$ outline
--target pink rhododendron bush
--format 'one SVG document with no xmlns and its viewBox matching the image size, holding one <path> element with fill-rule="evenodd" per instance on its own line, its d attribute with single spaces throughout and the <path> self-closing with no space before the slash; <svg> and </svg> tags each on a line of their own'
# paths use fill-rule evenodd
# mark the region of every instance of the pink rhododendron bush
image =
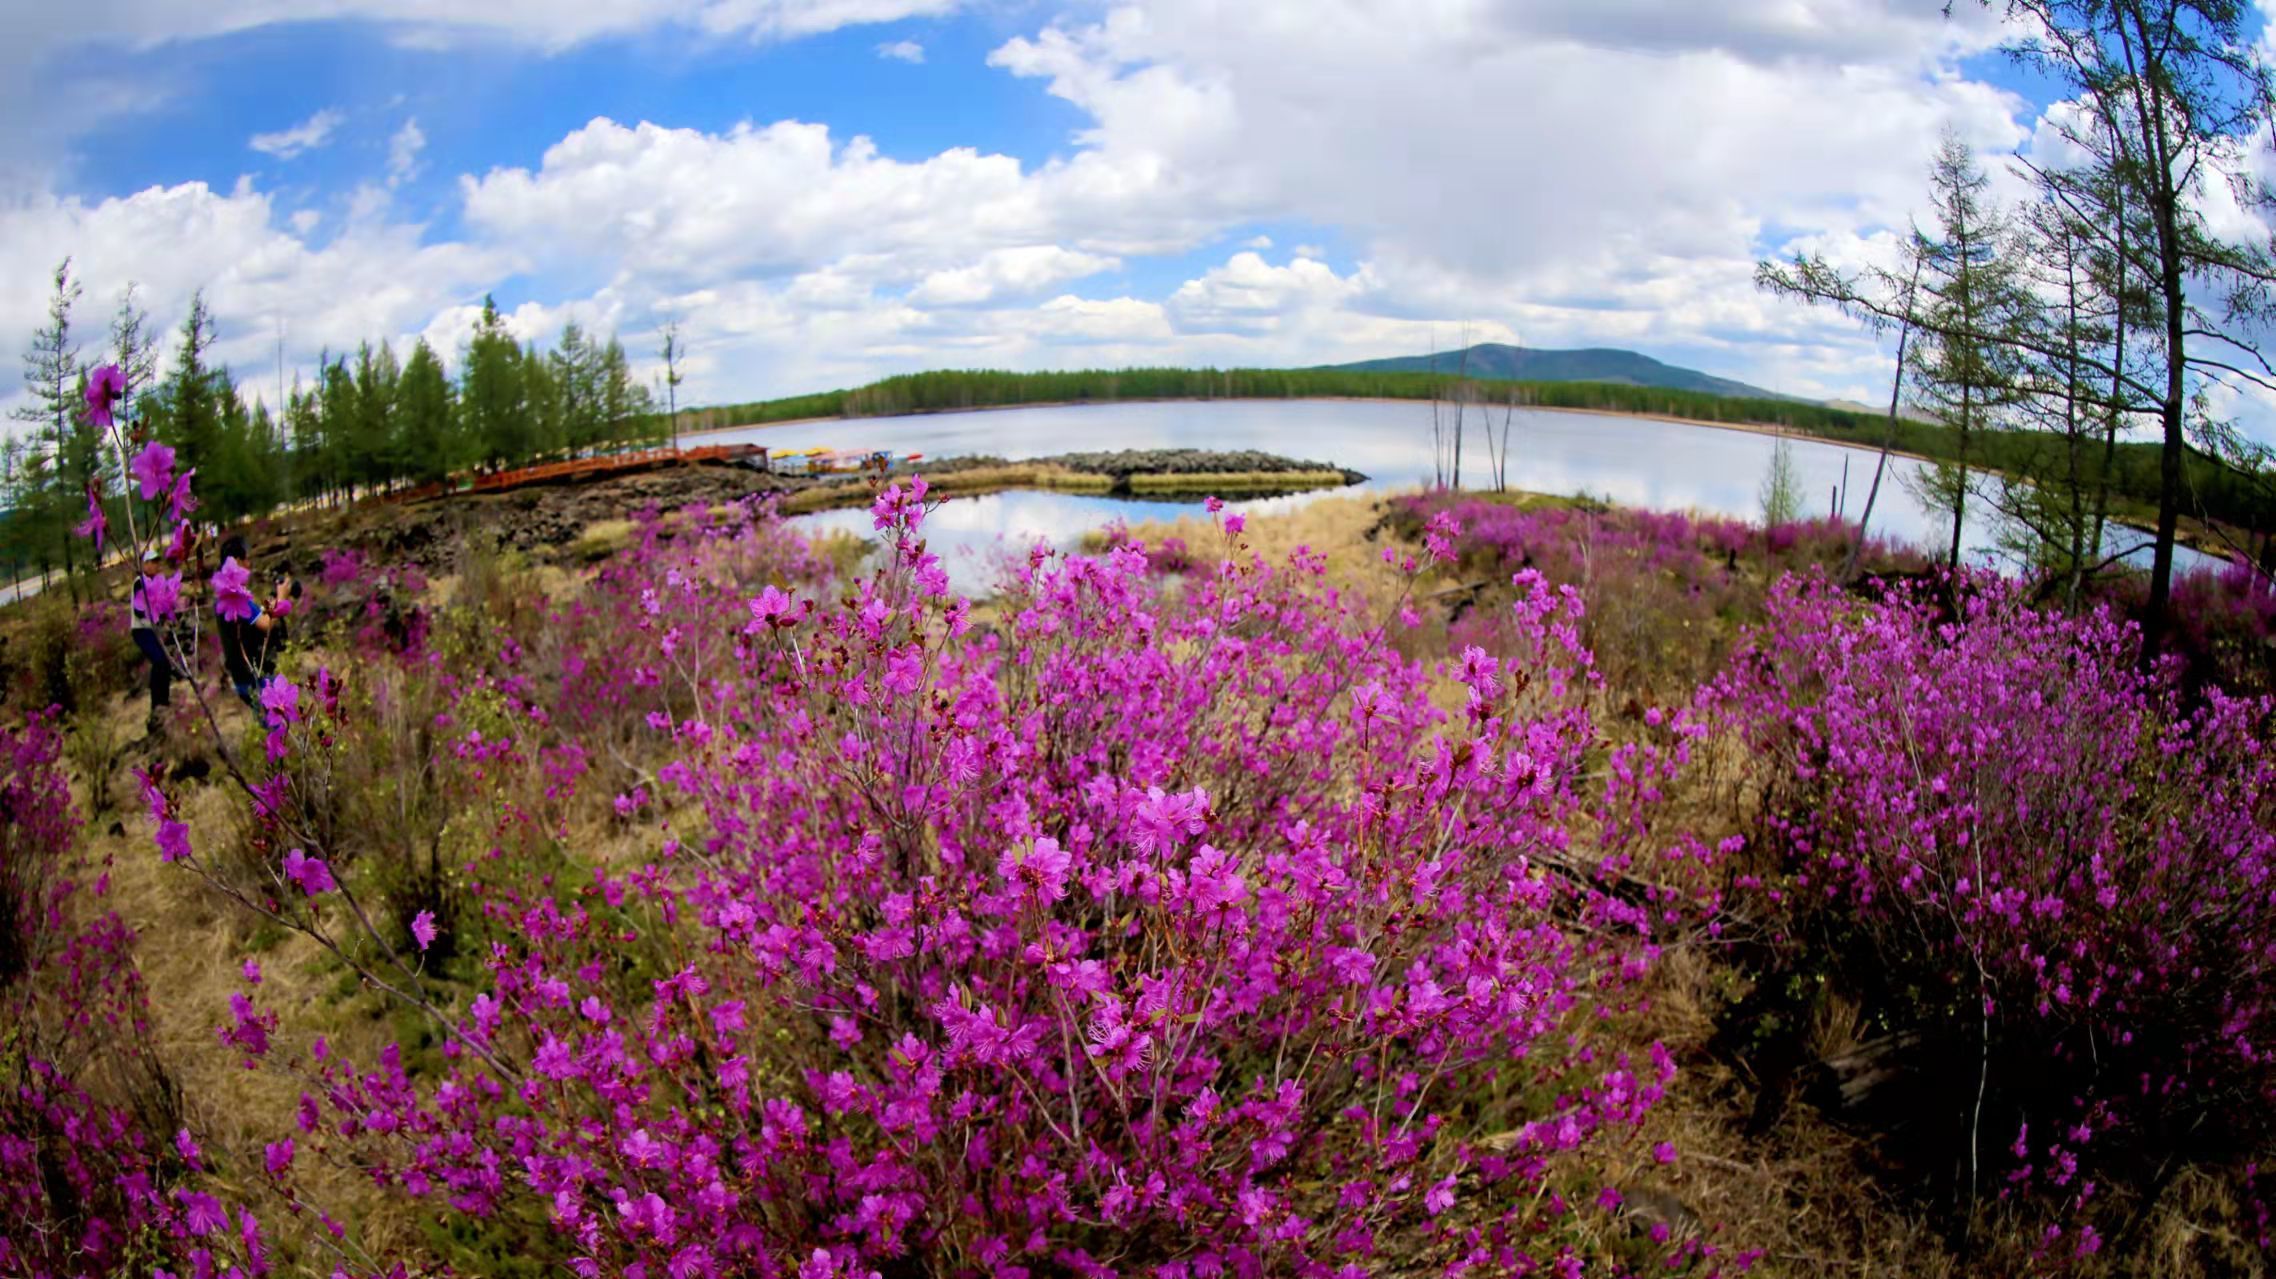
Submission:
<svg viewBox="0 0 2276 1279">
<path fill-rule="evenodd" d="M 2170 671 L 2141 672 L 2137 633 L 2100 610 L 2077 616 L 2032 607 L 2021 587 L 1982 577 L 1942 593 L 1904 588 L 1870 605 L 1809 578 L 1789 578 L 1772 595 L 1769 618 L 1702 698 L 1708 712 L 1742 733 L 1766 796 L 1764 874 L 1742 880 L 1755 910 L 1789 932 L 1782 942 L 1865 992 L 1869 1014 L 1909 1045 L 1903 1068 L 1922 1077 L 1900 1105 L 1926 1106 L 1908 1116 L 1963 1199 L 2005 1197 L 2042 1205 L 2045 1241 L 2058 1254 L 2095 1252 L 2111 1192 L 2150 1197 L 2190 1161 L 2247 1161 L 2270 1146 L 2276 1086 L 2276 757 L 2270 752 L 2272 704 L 2213 692 L 2185 701 Z"/>
<path fill-rule="evenodd" d="M 662 518 L 570 599 L 505 607 L 487 633 L 441 621 L 415 646 L 374 649 L 361 672 L 278 679 L 259 696 L 265 730 L 231 758 L 247 823 L 239 847 L 191 841 L 174 786 L 144 779 L 159 854 L 417 1013 L 421 1037 L 360 1059 L 319 1037 L 304 1058 L 251 970 L 220 1031 L 229 1047 L 303 1096 L 296 1131 L 275 1134 L 263 1172 L 300 1212 L 294 1177 L 312 1160 L 344 1165 L 493 1250 L 593 1274 L 958 1274 L 1361 1275 L 1413 1268 L 1627 1272 L 1670 1259 L 1706 1274 L 1752 1259 L 1620 1219 L 1605 1161 L 1654 1162 L 1638 1127 L 1675 1070 L 1668 1052 L 1616 1031 L 1709 859 L 1691 840 L 1661 838 L 1635 767 L 1603 771 L 1577 597 L 1523 578 L 1502 657 L 1474 650 L 1442 670 L 1398 655 L 1380 618 L 1349 604 L 1309 555 L 1165 583 L 1133 543 L 1096 558 L 1031 557 L 983 614 L 954 596 L 922 539 L 923 484 L 878 499 L 883 566 L 844 582 L 763 510 Z M 358 762 L 411 733 L 430 740 L 429 784 L 461 814 L 435 837 L 464 855 L 405 910 L 404 866 L 350 789 Z M 571 827 L 605 825 L 615 856 L 577 849 Z M 339 1248 L 351 1271 L 386 1264 Z"/>
<path fill-rule="evenodd" d="M 61 765 L 61 740 L 49 718 L 40 715 L 19 728 L 0 728 L 0 1275 L 122 1274 L 155 1257 L 202 1258 L 205 1265 L 266 1264 L 266 1247 L 258 1218 L 231 1215 L 204 1185 L 202 1152 L 181 1120 L 179 1094 L 150 1041 L 145 991 L 134 961 L 135 935 L 109 903 L 109 875 L 80 863 L 70 848 L 79 825 Z"/>
<path fill-rule="evenodd" d="M 1850 534 L 1456 497 L 1386 503 L 1367 576 L 1338 581 L 1312 549 L 1267 561 L 1222 511 L 1214 549 L 1110 535 L 1099 554 L 1015 559 L 987 601 L 959 599 L 927 543 L 922 480 L 877 495 L 870 566 L 849 573 L 762 504 L 641 513 L 624 548 L 575 574 L 469 555 L 444 589 L 350 549 L 328 552 L 279 673 L 225 681 L 212 627 L 250 620 L 254 568 L 233 558 L 190 581 L 190 478 L 157 443 L 132 454 L 99 378 L 88 401 L 134 487 L 85 534 L 127 543 L 154 635 L 186 677 L 195 747 L 136 756 L 137 811 L 102 835 L 103 802 L 68 778 L 57 712 L 0 731 L 0 1275 L 150 1275 L 1019 1276 L 1715 1275 L 1771 1265 L 1813 1274 L 1823 1240 L 1858 1262 L 1903 1233 L 1917 1256 L 2045 1271 L 2214 1255 L 2142 1237 L 2182 1177 L 2218 1177 L 2230 1196 L 2202 1230 L 2237 1259 L 2269 1251 L 2259 1160 L 2276 1147 L 2273 711 L 2170 663 L 2145 673 L 2135 632 L 2104 611 L 2065 614 L 1992 577 L 1830 587 L 1822 571 Z M 1851 1134 L 1808 1180 L 1771 1135 L 1788 1082 Z M 144 992 L 158 945 L 225 954 L 221 989 Z M 1911 1206 L 1842 1217 L 1824 1199 L 1885 1171 Z M 1851 1041 L 1786 1052 L 1839 1000 L 1855 1008 Z M 166 886 L 125 905 L 106 870 L 126 854 Z M 217 1069 L 257 1102 L 225 1116 Z M 192 918 L 184 937 L 128 921 Z"/>
<path fill-rule="evenodd" d="M 1859 532 L 1854 524 L 1823 518 L 1763 528 L 1742 521 L 1690 513 L 1607 507 L 1587 499 L 1543 499 L 1533 495 L 1432 492 L 1392 500 L 1389 521 L 1415 534 L 1432 515 L 1445 514 L 1460 531 L 1450 542 L 1459 578 L 1480 588 L 1479 602 L 1494 605 L 1511 573 L 1529 569 L 1580 592 L 1587 607 L 1583 633 L 1601 671 L 1621 691 L 1665 703 L 1681 703 L 1720 669 L 1740 626 L 1758 622 L 1769 585 L 1785 574 L 1839 566 Z M 1507 611 L 1490 606 L 1456 608 L 1451 627 L 1452 646 L 1500 647 Z M 1923 566 L 1918 554 L 1876 538 L 1868 539 L 1861 558 L 1873 571 L 1909 571 Z"/>
</svg>

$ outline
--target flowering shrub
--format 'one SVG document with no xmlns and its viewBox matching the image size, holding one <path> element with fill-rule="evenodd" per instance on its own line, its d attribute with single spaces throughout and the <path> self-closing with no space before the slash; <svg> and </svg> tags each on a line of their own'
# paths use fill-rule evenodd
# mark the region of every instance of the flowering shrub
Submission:
<svg viewBox="0 0 2276 1279">
<path fill-rule="evenodd" d="M 2276 877 L 2276 764 L 2267 747 L 2272 705 L 2213 692 L 2184 704 L 2168 674 L 2142 674 L 2136 633 L 2103 610 L 2076 617 L 2030 608 L 2018 587 L 1989 578 L 1957 582 L 1949 606 L 1910 588 L 1865 605 L 1815 580 L 1791 579 L 1773 591 L 1768 618 L 1702 700 L 1756 752 L 1778 864 L 1749 882 L 1754 903 L 1801 935 L 1829 915 L 1867 948 L 1850 969 L 1877 997 L 1873 1014 L 1926 1039 L 1915 1070 L 1958 1074 L 1944 1151 L 1980 1176 L 1981 1190 L 2035 1196 L 2059 1208 L 2048 1237 L 2081 1252 L 2098 1247 L 2094 1215 L 2111 1184 L 2153 1187 L 2161 1164 L 2265 1150 L 2276 1111 Z"/>
<path fill-rule="evenodd" d="M 62 746 L 50 712 L 31 716 L 20 729 L 0 726 L 0 838 L 0 987 L 4 987 L 35 965 L 62 924 L 55 880 L 78 824 L 67 783 L 58 764 Z"/>
<path fill-rule="evenodd" d="M 2176 646 L 2193 660 L 2199 676 L 2235 692 L 2276 692 L 2276 583 L 2250 562 L 2237 555 L 2215 569 L 2202 569 L 2180 575 L 2175 582 L 2172 600 Z"/>
<path fill-rule="evenodd" d="M 441 1059 L 423 1068 L 396 1049 L 360 1065 L 320 1042 L 298 1142 L 476 1222 L 547 1221 L 519 1246 L 557 1249 L 583 1274 L 867 1274 L 914 1265 L 930 1273 L 1366 1274 L 1428 1247 L 1491 1269 L 1578 1264 L 1573 1154 L 1630 1133 L 1673 1072 L 1662 1050 L 1630 1061 L 1601 1029 L 1653 958 L 1650 907 L 1612 891 L 1579 833 L 1598 818 L 1579 599 L 1523 577 L 1510 626 L 1526 660 L 1469 653 L 1453 671 L 1463 709 L 1436 710 L 1426 669 L 1402 658 L 1302 554 L 1285 566 L 1235 562 L 1178 590 L 1162 590 L 1135 548 L 1061 562 L 1039 552 L 983 627 L 924 547 L 922 481 L 878 499 L 889 562 L 871 578 L 819 591 L 820 562 L 765 513 L 659 522 L 526 643 L 515 630 L 451 661 L 434 754 L 473 776 L 544 775 L 523 809 L 480 823 L 489 847 L 465 865 L 474 913 L 418 912 L 400 935 L 374 924 L 351 869 L 311 838 L 312 795 L 357 703 L 303 690 L 265 700 L 279 767 L 252 802 L 281 858 L 255 907 L 306 931 L 430 1014 L 445 1033 Z M 621 822 L 653 824 L 653 858 L 577 869 L 541 863 L 590 771 L 581 749 L 631 724 L 665 752 L 610 805 Z M 268 1053 L 267 1016 L 249 991 L 228 1034 L 250 1058 Z M 481 967 L 454 996 L 426 965 L 452 943 Z M 168 827 L 171 800 L 151 794 L 167 857 L 204 864 Z"/>
<path fill-rule="evenodd" d="M 209 1274 L 235 1264 L 254 1276 L 269 1270 L 261 1227 L 253 1216 L 224 1206 L 204 1185 L 202 1153 L 181 1120 L 174 1087 L 150 1044 L 145 994 L 133 958 L 134 934 L 106 903 L 108 874 L 83 882 L 69 846 L 79 824 L 59 764 L 61 741 L 47 717 L 38 716 L 20 730 L 0 728 L 0 927 L 8 944 L 0 971 L 0 1273 L 41 1277 L 119 1272 L 131 1263 Z"/>
<path fill-rule="evenodd" d="M 1462 577 L 1498 581 L 1511 572 L 1534 569 L 1551 581 L 1576 588 L 1586 602 L 1585 641 L 1613 686 L 1660 702 L 1681 703 L 1721 667 L 1737 625 L 1759 620 L 1768 585 L 1785 572 L 1839 564 L 1857 533 L 1848 524 L 1819 518 L 1764 529 L 1739 520 L 1603 506 L 1586 501 L 1514 503 L 1489 496 L 1439 492 L 1398 499 L 1395 521 L 1418 533 L 1425 519 L 1440 512 L 1453 518 L 1462 532 L 1451 544 Z M 1485 607 L 1457 615 L 1448 640 L 1455 650 L 1474 644 L 1494 652 L 1504 644 L 1505 614 Z M 1868 544 L 1865 563 L 1884 569 L 1905 567 L 1918 557 L 1876 539 Z"/>
</svg>

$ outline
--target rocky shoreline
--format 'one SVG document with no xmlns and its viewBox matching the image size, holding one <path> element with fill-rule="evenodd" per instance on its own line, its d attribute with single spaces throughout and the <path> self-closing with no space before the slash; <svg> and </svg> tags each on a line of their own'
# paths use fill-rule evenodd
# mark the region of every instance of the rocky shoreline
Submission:
<svg viewBox="0 0 2276 1279">
<path fill-rule="evenodd" d="M 788 512 L 799 513 L 867 504 L 870 486 L 862 476 L 779 476 L 737 465 L 703 463 L 484 494 L 465 494 L 405 505 L 375 503 L 269 522 L 252 533 L 256 559 L 262 566 L 288 567 L 312 579 L 324 548 L 347 546 L 387 563 L 412 564 L 435 576 L 458 571 L 468 542 L 478 540 L 540 560 L 577 561 L 580 539 L 596 525 L 630 519 L 644 509 L 672 510 L 698 504 L 716 506 L 755 494 L 779 496 Z M 1213 493 L 1237 497 L 1359 484 L 1368 477 L 1338 466 L 1247 450 L 1161 449 L 1071 453 L 1017 462 L 990 457 L 947 458 L 894 467 L 896 477 L 922 472 L 944 493 L 962 496 L 1032 487 L 1106 497 L 1188 499 Z"/>
<path fill-rule="evenodd" d="M 1253 450 L 1209 450 L 1177 448 L 1169 449 L 1073 452 L 1035 460 L 1081 473 L 1108 475 L 1120 480 L 1138 476 L 1191 476 L 1200 481 L 1211 475 L 1336 474 L 1347 484 L 1361 483 L 1369 478 L 1364 474 L 1329 463 L 1293 459 Z"/>
</svg>

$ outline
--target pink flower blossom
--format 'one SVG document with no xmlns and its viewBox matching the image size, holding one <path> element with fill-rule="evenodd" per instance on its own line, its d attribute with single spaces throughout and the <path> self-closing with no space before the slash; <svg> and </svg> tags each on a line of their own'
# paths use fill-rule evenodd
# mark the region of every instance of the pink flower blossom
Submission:
<svg viewBox="0 0 2276 1279">
<path fill-rule="evenodd" d="M 246 621 L 255 615 L 257 607 L 250 590 L 250 571 L 231 556 L 212 577 L 211 582 L 214 591 L 217 614 L 225 620 Z"/>
<path fill-rule="evenodd" d="M 73 531 L 77 536 L 90 538 L 94 543 L 99 556 L 104 546 L 108 525 L 107 516 L 101 504 L 98 487 L 91 485 L 86 490 L 87 519 L 74 527 Z"/>
<path fill-rule="evenodd" d="M 1006 850 L 999 859 L 999 873 L 1024 896 L 1046 903 L 1058 901 L 1066 895 L 1066 881 L 1072 858 L 1060 846 L 1057 840 L 1045 836 Z"/>
<path fill-rule="evenodd" d="M 261 690 L 260 701 L 266 712 L 270 723 L 275 726 L 300 722 L 300 689 L 288 679 L 281 676 L 271 680 Z"/>
<path fill-rule="evenodd" d="M 140 497 L 145 501 L 154 501 L 167 491 L 172 481 L 176 453 L 172 447 L 154 440 L 145 445 L 129 463 L 129 472 L 138 481 Z"/>
<path fill-rule="evenodd" d="M 89 375 L 85 391 L 85 402 L 90 423 L 98 429 L 107 429 L 114 425 L 114 406 L 125 393 L 125 376 L 117 364 L 105 364 L 95 368 Z"/>
<path fill-rule="evenodd" d="M 163 819 L 159 823 L 156 836 L 156 841 L 163 862 L 172 862 L 187 858 L 191 851 L 187 825 L 177 820 Z"/>
<path fill-rule="evenodd" d="M 337 885 L 325 860 L 308 856 L 301 848 L 293 848 L 286 854 L 283 864 L 283 876 L 300 889 L 307 896 L 312 898 L 323 893 L 336 890 Z"/>
<path fill-rule="evenodd" d="M 140 579 L 145 610 L 152 619 L 161 621 L 175 616 L 180 611 L 180 598 L 184 576 L 180 571 L 170 574 L 151 574 Z"/>
<path fill-rule="evenodd" d="M 199 503 L 193 494 L 192 483 L 197 472 L 197 468 L 190 468 L 175 477 L 167 495 L 167 518 L 178 525 L 185 521 L 187 516 L 198 509 Z"/>
</svg>

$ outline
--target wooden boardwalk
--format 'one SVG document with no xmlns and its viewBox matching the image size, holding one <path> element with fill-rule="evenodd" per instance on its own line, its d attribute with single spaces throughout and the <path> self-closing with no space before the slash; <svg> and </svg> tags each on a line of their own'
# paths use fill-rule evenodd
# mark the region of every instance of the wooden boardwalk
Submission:
<svg viewBox="0 0 2276 1279">
<path fill-rule="evenodd" d="M 532 485 L 633 473 L 670 465 L 711 462 L 732 462 L 754 457 L 765 459 L 767 451 L 760 446 L 745 444 L 722 444 L 680 448 L 656 448 L 572 458 L 492 472 L 479 472 L 418 486 L 387 495 L 387 502 L 413 503 L 461 492 L 499 492 Z"/>
</svg>

